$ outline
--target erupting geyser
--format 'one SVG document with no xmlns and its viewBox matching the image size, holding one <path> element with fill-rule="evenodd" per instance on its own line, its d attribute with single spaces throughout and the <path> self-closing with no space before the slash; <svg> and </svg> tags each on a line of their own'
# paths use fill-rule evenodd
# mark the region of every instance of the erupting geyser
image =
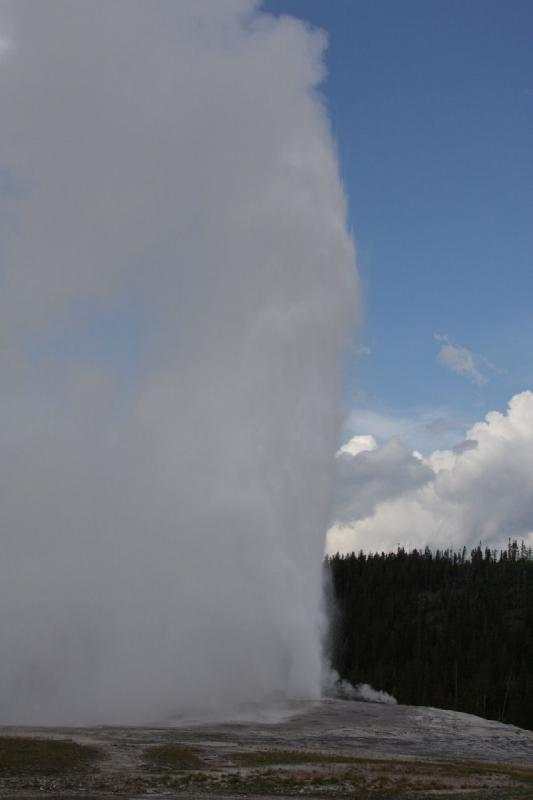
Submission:
<svg viewBox="0 0 533 800">
<path fill-rule="evenodd" d="M 354 248 L 345 224 L 346 209 L 326 113 L 316 87 L 323 75 L 324 35 L 291 18 L 271 18 L 247 0 L 158 1 L 96 0 L 89 2 L 15 0 L 0 3 L 0 90 L 2 113 L 0 132 L 0 330 L 2 363 L 0 501 L 0 723 L 140 722 L 161 719 L 179 708 L 198 706 L 221 710 L 280 691 L 292 697 L 318 697 L 320 689 L 320 576 L 338 428 L 342 353 L 350 334 L 356 303 Z"/>
</svg>

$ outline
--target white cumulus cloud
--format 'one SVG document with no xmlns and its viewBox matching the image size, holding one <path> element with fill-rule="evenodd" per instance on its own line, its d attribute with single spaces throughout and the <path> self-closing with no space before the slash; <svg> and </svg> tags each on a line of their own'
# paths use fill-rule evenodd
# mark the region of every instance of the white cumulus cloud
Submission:
<svg viewBox="0 0 533 800">
<path fill-rule="evenodd" d="M 430 467 L 414 454 L 407 451 L 398 438 L 392 438 L 380 447 L 375 447 L 351 451 L 339 451 L 337 457 L 337 473 L 335 517 L 337 523 L 349 523 L 369 516 L 384 500 L 401 495 L 410 489 L 422 485 L 432 478 L 433 473 Z M 355 437 L 362 440 L 367 437 Z"/>
<path fill-rule="evenodd" d="M 506 414 L 492 412 L 468 431 L 465 440 L 453 449 L 436 451 L 421 461 L 420 454 L 409 453 L 397 440 L 388 443 L 370 453 L 364 452 L 351 457 L 345 452 L 340 457 L 340 484 L 336 520 L 328 535 L 328 551 L 393 550 L 398 546 L 440 548 L 484 545 L 494 547 L 505 545 L 508 537 L 522 539 L 533 545 L 533 392 L 525 391 L 512 397 Z"/>
<path fill-rule="evenodd" d="M 346 453 L 352 456 L 355 456 L 362 452 L 371 451 L 376 449 L 378 445 L 374 436 L 366 434 L 368 435 L 357 435 L 353 437 L 338 450 L 337 456 Z"/>
</svg>

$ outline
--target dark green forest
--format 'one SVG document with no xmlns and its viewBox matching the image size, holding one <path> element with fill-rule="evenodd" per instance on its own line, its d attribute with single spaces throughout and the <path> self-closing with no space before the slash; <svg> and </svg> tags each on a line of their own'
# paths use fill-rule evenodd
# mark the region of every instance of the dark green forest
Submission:
<svg viewBox="0 0 533 800">
<path fill-rule="evenodd" d="M 507 549 L 497 552 L 479 547 L 471 552 L 399 550 L 395 553 L 337 555 L 325 559 L 326 583 L 328 587 L 331 625 L 328 652 L 333 667 L 343 679 L 353 684 L 368 683 L 393 695 L 399 703 L 431 706 L 467 712 L 533 729 L 533 558 L 531 549 L 510 541 Z"/>
</svg>

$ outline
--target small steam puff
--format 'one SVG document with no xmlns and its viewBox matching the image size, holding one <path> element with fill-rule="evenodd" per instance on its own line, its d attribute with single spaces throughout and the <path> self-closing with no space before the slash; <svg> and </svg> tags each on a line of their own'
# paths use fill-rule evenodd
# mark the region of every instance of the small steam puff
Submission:
<svg viewBox="0 0 533 800">
<path fill-rule="evenodd" d="M 353 685 L 346 681 L 341 679 L 336 671 L 332 670 L 328 670 L 323 681 L 323 692 L 324 696 L 348 700 L 363 701 L 389 705 L 397 704 L 397 700 L 390 694 L 382 690 L 377 690 L 365 683 Z"/>
</svg>

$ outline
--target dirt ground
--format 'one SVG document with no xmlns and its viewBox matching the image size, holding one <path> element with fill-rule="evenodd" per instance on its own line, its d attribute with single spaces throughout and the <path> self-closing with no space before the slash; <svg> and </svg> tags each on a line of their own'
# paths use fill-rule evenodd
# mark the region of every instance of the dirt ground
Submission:
<svg viewBox="0 0 533 800">
<path fill-rule="evenodd" d="M 126 798 L 262 798 L 312 797 L 317 798 L 411 798 L 533 800 L 533 732 L 459 713 L 428 708 L 373 704 L 329 699 L 259 723 L 242 717 L 226 723 L 183 719 L 152 727 L 30 728 L 0 728 L 0 799 L 56 798 L 60 800 Z M 49 755 L 50 743 L 66 740 L 88 748 L 86 760 L 55 763 Z M 21 761 L 20 737 L 40 740 Z M 39 747 L 49 747 L 40 763 Z"/>
</svg>

